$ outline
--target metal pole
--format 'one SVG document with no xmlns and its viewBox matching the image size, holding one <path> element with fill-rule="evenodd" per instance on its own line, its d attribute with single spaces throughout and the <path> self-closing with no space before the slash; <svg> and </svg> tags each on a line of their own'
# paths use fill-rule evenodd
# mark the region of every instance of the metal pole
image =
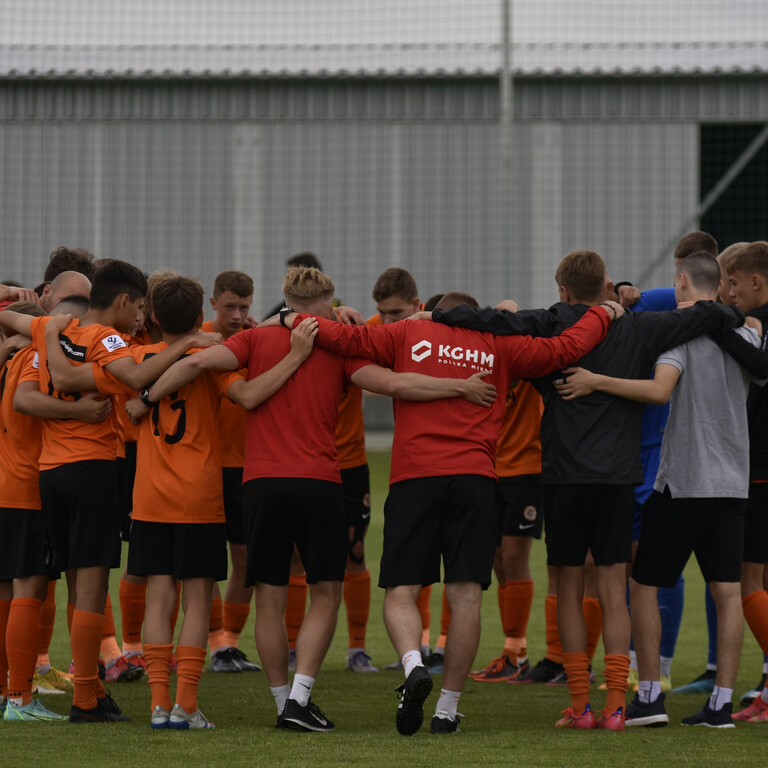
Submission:
<svg viewBox="0 0 768 768">
<path fill-rule="evenodd" d="M 698 224 L 700 219 L 714 204 L 768 141 L 768 123 L 761 131 L 724 174 L 675 235 L 667 242 L 662 250 L 639 277 L 636 282 L 641 286 L 651 277 L 656 268 L 666 260 L 670 251 L 681 237 L 689 232 L 691 227 Z"/>
<path fill-rule="evenodd" d="M 512 263 L 512 229 L 511 210 L 512 206 L 513 92 L 512 69 L 512 17 L 511 0 L 502 0 L 502 38 L 501 42 L 502 62 L 499 87 L 500 91 L 500 150 L 501 216 L 502 220 L 501 265 L 500 274 L 505 291 L 520 295 L 518 287 L 512 283 L 517 271 Z"/>
</svg>

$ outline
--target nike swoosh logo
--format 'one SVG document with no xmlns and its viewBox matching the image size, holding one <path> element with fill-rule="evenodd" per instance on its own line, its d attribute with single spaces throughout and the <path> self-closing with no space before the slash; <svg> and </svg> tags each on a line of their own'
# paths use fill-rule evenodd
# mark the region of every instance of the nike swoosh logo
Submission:
<svg viewBox="0 0 768 768">
<path fill-rule="evenodd" d="M 532 527 L 536 524 L 534 523 L 530 523 L 532 524 L 522 525 L 524 524 L 519 524 L 518 528 L 521 530 L 524 530 Z"/>
</svg>

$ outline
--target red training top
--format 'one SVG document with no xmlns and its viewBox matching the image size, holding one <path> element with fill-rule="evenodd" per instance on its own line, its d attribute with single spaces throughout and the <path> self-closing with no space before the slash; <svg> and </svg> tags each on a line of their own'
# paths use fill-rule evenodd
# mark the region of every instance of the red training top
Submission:
<svg viewBox="0 0 768 768">
<path fill-rule="evenodd" d="M 557 337 L 499 336 L 423 321 L 405 321 L 372 327 L 347 325 L 318 318 L 319 330 L 315 345 L 343 354 L 367 357 L 397 372 L 415 372 L 439 377 L 466 378 L 479 371 L 491 371 L 486 381 L 495 385 L 499 394 L 491 409 L 475 405 L 463 398 L 418 402 L 396 400 L 394 404 L 395 424 L 390 483 L 414 478 L 458 474 L 477 474 L 495 478 L 495 458 L 506 396 L 511 381 L 518 378 L 542 376 L 575 362 L 604 338 L 611 320 L 603 309 L 591 308 L 580 321 Z M 300 314 L 297 323 L 310 315 Z"/>
<path fill-rule="evenodd" d="M 243 482 L 256 478 L 275 477 L 308 478 L 340 482 L 335 440 L 335 428 L 339 406 L 345 386 L 356 371 L 369 364 L 370 360 L 344 359 L 316 347 L 310 355 L 277 393 L 246 415 L 245 460 Z M 238 358 L 238 367 L 247 367 L 249 380 L 274 367 L 290 350 L 290 332 L 281 327 L 247 329 L 223 342 Z"/>
</svg>

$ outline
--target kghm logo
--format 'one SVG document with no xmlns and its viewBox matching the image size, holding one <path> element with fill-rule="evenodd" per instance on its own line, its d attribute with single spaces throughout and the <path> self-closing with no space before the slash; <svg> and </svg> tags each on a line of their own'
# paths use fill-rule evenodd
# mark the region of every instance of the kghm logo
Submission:
<svg viewBox="0 0 768 768">
<path fill-rule="evenodd" d="M 415 362 L 419 362 L 432 354 L 432 346 L 430 342 L 426 340 L 423 340 L 412 346 L 411 352 L 412 358 Z"/>
</svg>

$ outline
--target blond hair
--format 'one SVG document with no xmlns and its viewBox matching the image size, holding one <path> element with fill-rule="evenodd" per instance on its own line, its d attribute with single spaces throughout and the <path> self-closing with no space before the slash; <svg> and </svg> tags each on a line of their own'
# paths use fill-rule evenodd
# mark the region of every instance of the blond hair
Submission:
<svg viewBox="0 0 768 768">
<path fill-rule="evenodd" d="M 335 287 L 329 277 L 315 268 L 309 267 L 295 267 L 288 270 L 283 283 L 283 293 L 288 304 L 296 304 L 305 305 L 321 299 L 331 301 L 335 292 Z"/>
</svg>

